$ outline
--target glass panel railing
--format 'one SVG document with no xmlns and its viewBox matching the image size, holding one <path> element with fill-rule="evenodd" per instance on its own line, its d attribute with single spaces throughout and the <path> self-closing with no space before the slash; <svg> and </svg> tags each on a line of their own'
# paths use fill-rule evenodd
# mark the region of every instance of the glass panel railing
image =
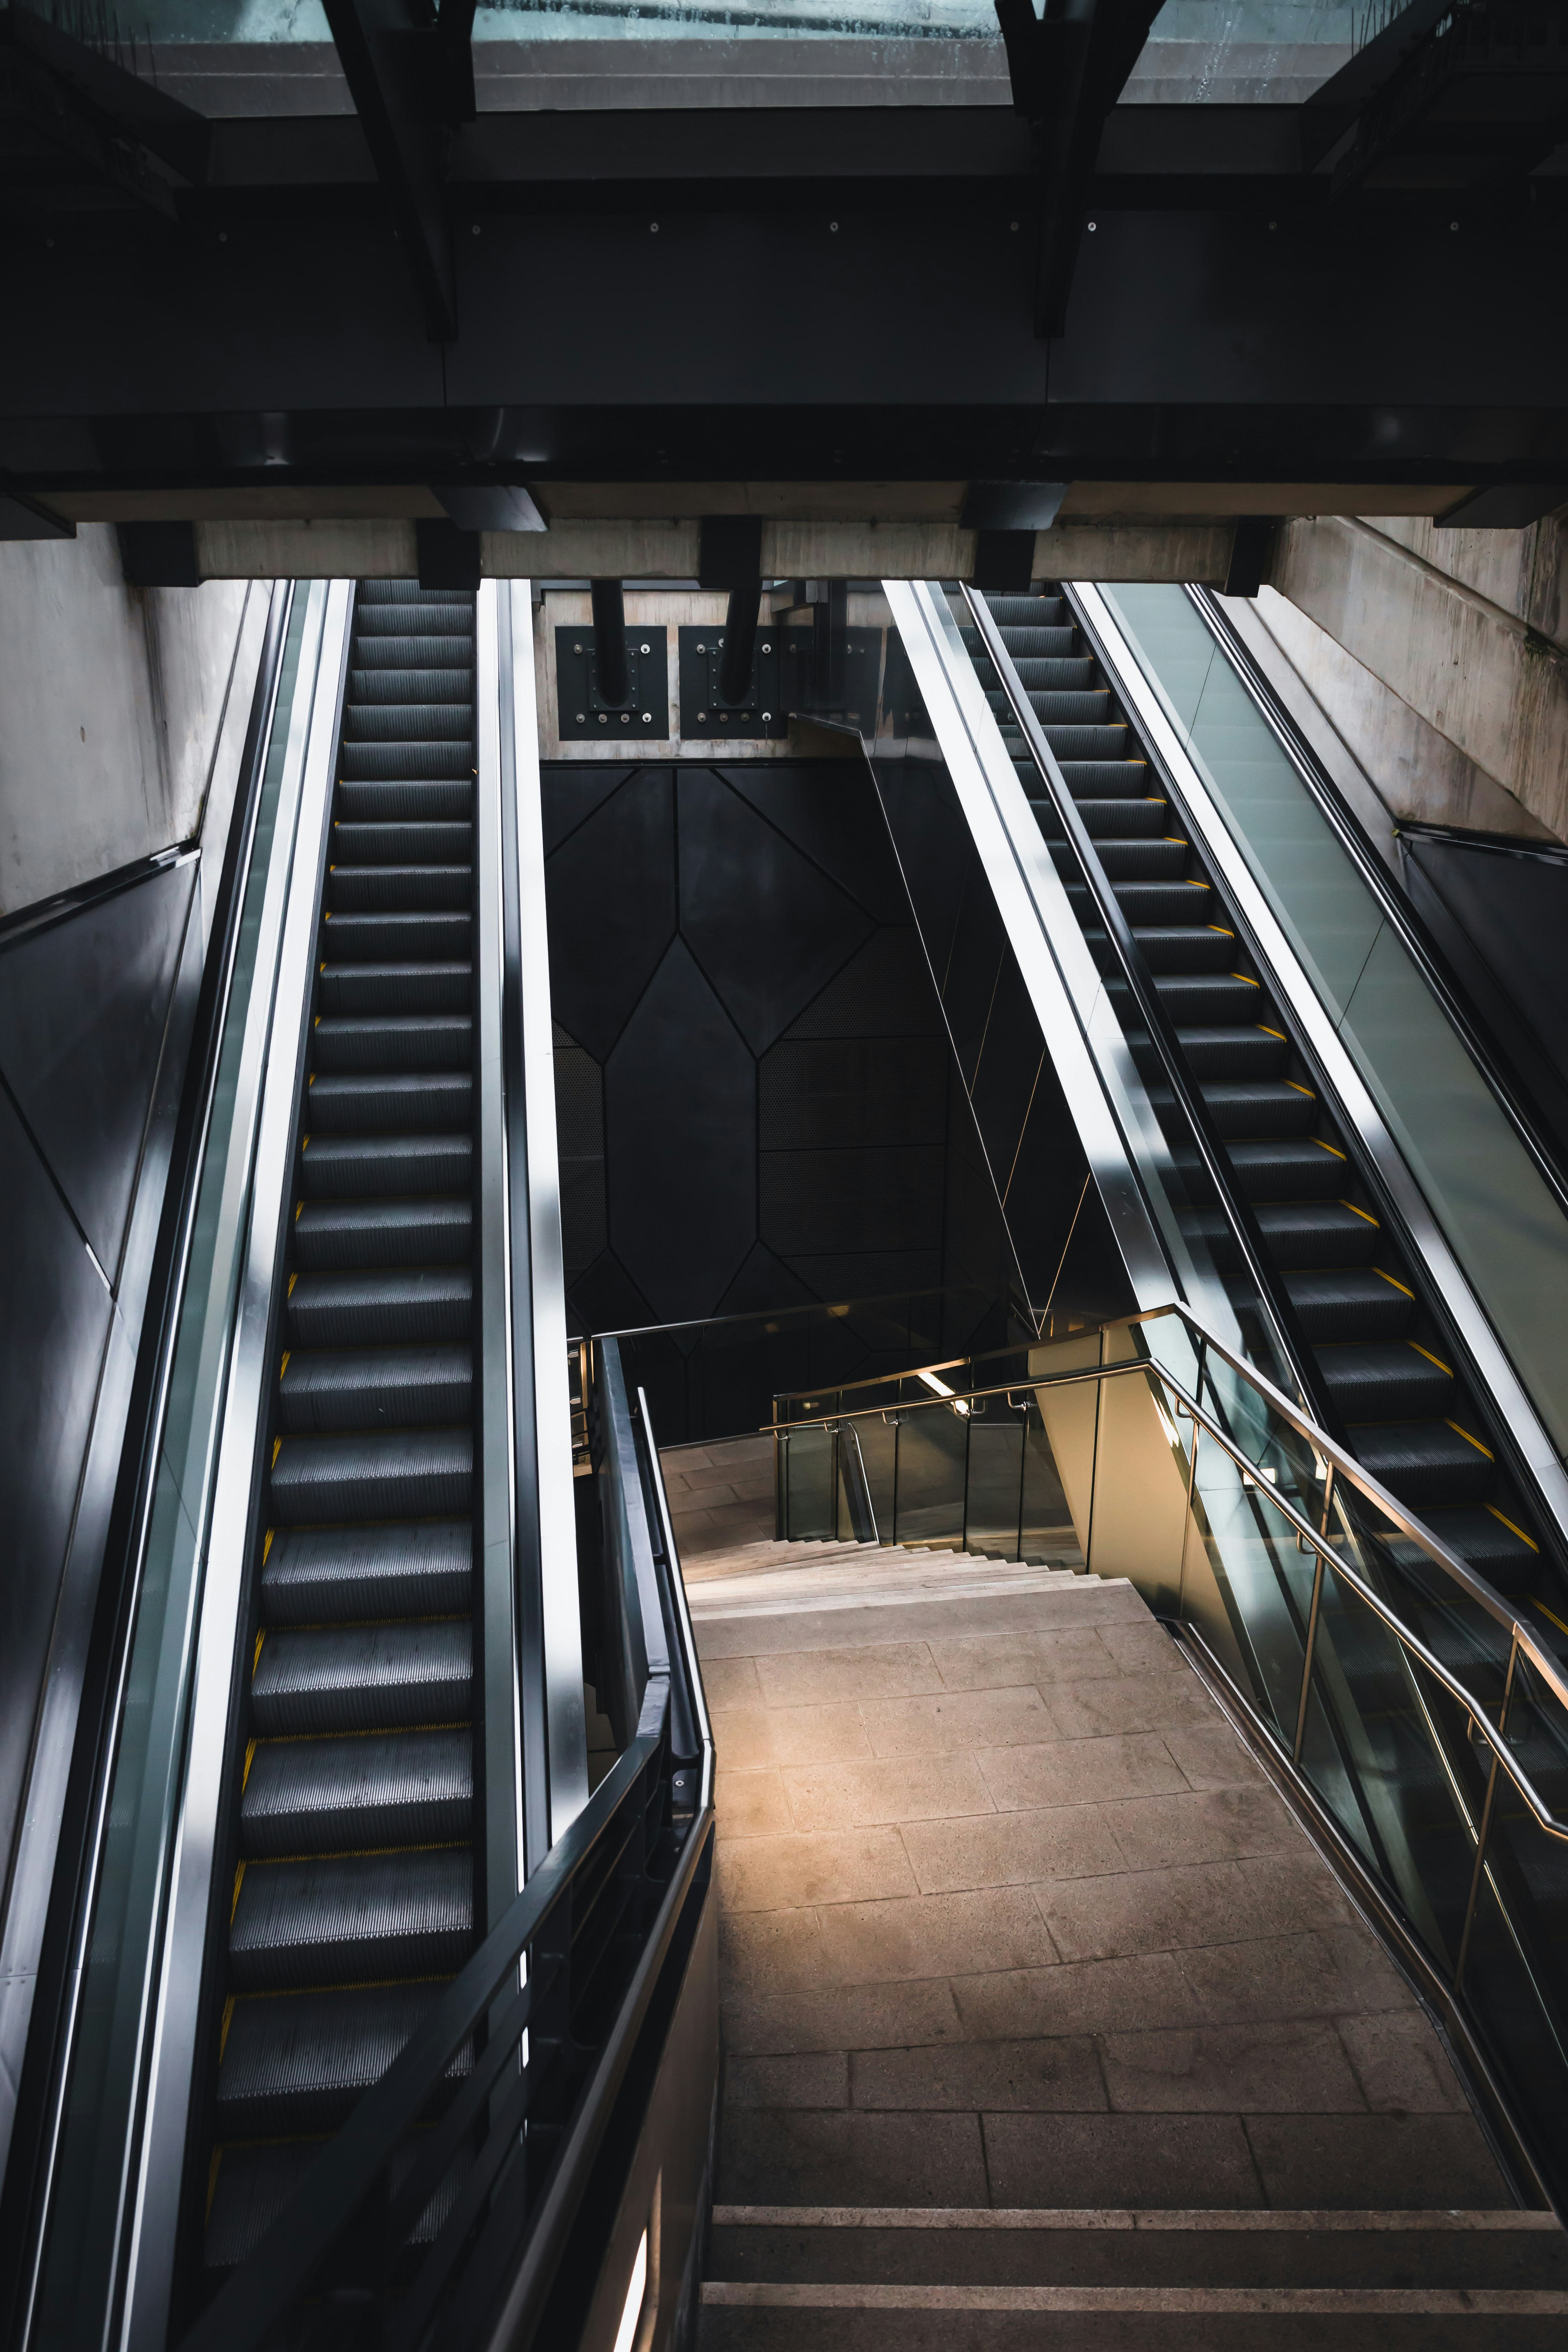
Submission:
<svg viewBox="0 0 1568 2352">
<path fill-rule="evenodd" d="M 128 2221 L 125 2172 L 143 2079 L 159 1934 L 176 1816 L 202 1568 L 234 1312 L 245 1239 L 245 1209 L 305 750 L 322 635 L 328 583 L 296 591 L 286 639 L 218 1054 L 150 1516 L 139 1568 L 135 1612 L 70 2045 L 69 2070 L 31 2340 L 61 2347 L 99 2341 Z"/>
<path fill-rule="evenodd" d="M 814 1515 L 825 1533 L 845 1534 L 841 1466 L 852 1440 L 874 1472 L 879 1539 L 1128 1576 L 1158 1613 L 1196 1639 L 1267 1739 L 1282 1770 L 1298 1775 L 1497 2073 L 1543 2178 L 1568 2180 L 1568 1675 L 1530 1626 L 1277 1391 L 1178 1307 L 1081 1336 L 814 1397 L 776 1400 L 783 1534 Z"/>
<path fill-rule="evenodd" d="M 1558 1305 L 1568 1285 L 1568 1215 L 1486 1074 L 1468 1049 L 1388 911 L 1192 600 L 1182 588 L 1140 584 L 1100 592 L 1363 1081 L 1559 1451 L 1568 1447 L 1568 1328 Z"/>
</svg>

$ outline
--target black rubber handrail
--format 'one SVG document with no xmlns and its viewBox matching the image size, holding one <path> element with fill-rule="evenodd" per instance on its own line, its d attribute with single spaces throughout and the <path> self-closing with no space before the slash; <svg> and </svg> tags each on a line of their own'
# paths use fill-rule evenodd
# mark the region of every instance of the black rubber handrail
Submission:
<svg viewBox="0 0 1568 2352">
<path fill-rule="evenodd" d="M 1316 1421 L 1342 1439 L 1344 1431 L 1294 1309 L 1263 1241 L 1251 1204 L 1236 1186 L 1229 1160 L 1200 1088 L 1191 1078 L 1179 1037 L 1044 731 L 984 598 L 965 584 L 963 595 L 1059 821 L 1181 1114 L 1237 1243 L 1285 1365 Z"/>
</svg>

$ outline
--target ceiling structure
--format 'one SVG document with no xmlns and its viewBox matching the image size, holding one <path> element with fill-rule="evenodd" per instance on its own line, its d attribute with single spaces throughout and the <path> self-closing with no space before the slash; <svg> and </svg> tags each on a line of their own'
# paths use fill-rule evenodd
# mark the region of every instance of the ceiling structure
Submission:
<svg viewBox="0 0 1568 2352">
<path fill-rule="evenodd" d="M 155 0 L 133 45 L 90 0 L 0 9 L 0 206 L 7 247 L 10 330 L 0 386 L 0 532 L 43 536 L 94 518 L 179 525 L 449 520 L 495 534 L 738 512 L 796 521 L 994 528 L 1200 524 L 1292 512 L 1405 511 L 1517 525 L 1568 498 L 1568 321 L 1558 296 L 1568 224 L 1568 12 L 1559 0 L 1419 0 L 1365 10 L 1326 0 L 605 0 L 479 8 L 462 0 Z"/>
</svg>

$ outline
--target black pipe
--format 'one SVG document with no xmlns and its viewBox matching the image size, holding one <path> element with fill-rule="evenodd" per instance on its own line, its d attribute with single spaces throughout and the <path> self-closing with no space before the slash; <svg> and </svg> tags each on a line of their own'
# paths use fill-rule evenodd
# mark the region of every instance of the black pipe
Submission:
<svg viewBox="0 0 1568 2352">
<path fill-rule="evenodd" d="M 731 588 L 719 676 L 720 700 L 726 707 L 744 706 L 749 699 L 760 608 L 761 579 L 757 577 Z"/>
<path fill-rule="evenodd" d="M 620 580 L 595 580 L 590 583 L 595 638 L 595 673 L 598 697 L 608 709 L 619 709 L 626 703 L 628 689 L 623 588 Z"/>
</svg>

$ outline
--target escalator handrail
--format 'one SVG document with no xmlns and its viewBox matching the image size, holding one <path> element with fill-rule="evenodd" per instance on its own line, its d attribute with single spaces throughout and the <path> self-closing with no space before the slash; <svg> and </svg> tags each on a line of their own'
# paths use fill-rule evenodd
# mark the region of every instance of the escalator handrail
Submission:
<svg viewBox="0 0 1568 2352">
<path fill-rule="evenodd" d="M 1363 826 L 1297 725 L 1282 706 L 1213 591 L 1189 583 L 1184 590 L 1354 866 L 1385 921 L 1399 938 L 1565 1215 L 1568 1212 L 1568 1172 L 1502 1066 L 1506 1057 L 1479 1020 L 1447 961 L 1415 907 L 1394 881 Z"/>
<path fill-rule="evenodd" d="M 1183 1301 L 1124 1318 L 1129 1328 L 1178 1317 L 1196 1340 L 1247 1381 L 1333 1470 L 1335 1480 L 1357 1490 L 1506 1633 L 1562 1706 L 1568 1711 L 1568 1675 L 1530 1625 L 1492 1586 L 1454 1553 L 1337 1442 L 1251 1364 L 1213 1334 Z M 1138 1357 L 1052 1372 L 1035 1372 L 993 1387 L 953 1390 L 952 1394 L 900 1401 L 899 1413 L 951 1410 L 953 1405 L 1046 1388 L 1060 1388 L 1142 1373 L 1156 1376 L 1187 1412 L 1191 1412 L 1290 1522 L 1292 1530 L 1348 1580 L 1397 1636 L 1467 1707 L 1500 1756 L 1502 1750 L 1479 1714 L 1475 1696 L 1465 1691 L 1415 1634 L 1270 1482 L 1258 1479 L 1257 1464 L 1157 1359 Z M 763 1433 L 778 1436 L 795 1428 L 820 1432 L 827 1425 L 821 1418 L 765 1424 Z M 1527 1800 L 1552 1833 L 1568 1837 L 1568 1824 L 1558 1824 L 1533 1795 Z M 844 1421 L 879 1417 L 886 1408 L 868 1405 L 834 1416 Z M 1505 1769 L 1526 1790 L 1510 1758 L 1504 1757 Z"/>
<path fill-rule="evenodd" d="M 67 2091 L 71 2010 L 81 1990 L 129 1661 L 171 1389 L 186 1271 L 193 1248 L 204 1163 L 293 595 L 293 583 L 273 583 L 229 821 L 214 892 L 213 911 L 152 1265 L 116 1489 L 104 1546 L 97 1613 L 84 1682 L 52 1895 L 36 1982 L 26 2054 L 18 2090 L 0 2213 L 0 2242 L 10 2250 L 0 2271 L 0 2339 L 20 2335 L 17 2306 L 37 2252 L 54 2168 L 50 2155 Z M 20 2161 L 23 2147 L 37 2150 L 37 2161 Z"/>
<path fill-rule="evenodd" d="M 1258 1295 L 1281 1356 L 1319 1423 L 1337 1428 L 1341 1425 L 1297 1316 L 1266 1248 L 1251 1205 L 1237 1187 L 1216 1127 L 1200 1089 L 1190 1076 L 1175 1029 L 1132 931 L 984 596 L 963 583 L 963 598 L 1066 835 L 1177 1105 L 1246 1263 L 1247 1276 Z"/>
</svg>

